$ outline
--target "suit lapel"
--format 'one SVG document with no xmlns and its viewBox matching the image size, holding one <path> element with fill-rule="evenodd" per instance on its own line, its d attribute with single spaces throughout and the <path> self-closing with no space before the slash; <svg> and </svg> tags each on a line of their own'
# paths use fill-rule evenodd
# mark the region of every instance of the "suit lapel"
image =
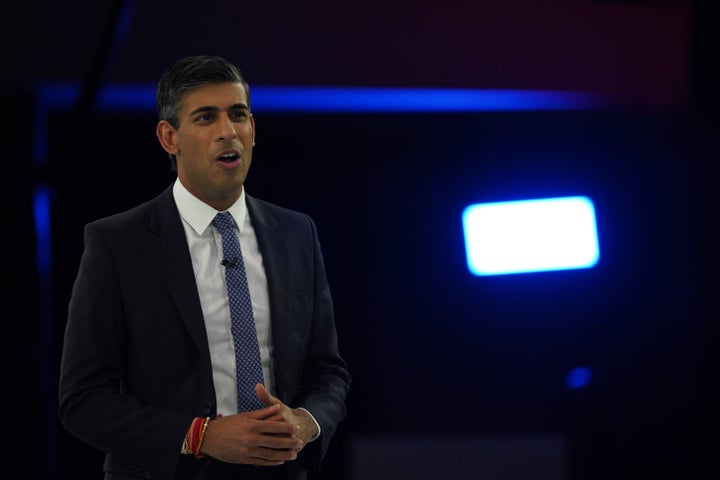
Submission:
<svg viewBox="0 0 720 480">
<path fill-rule="evenodd" d="M 184 231 L 180 217 L 172 195 L 172 186 L 158 197 L 153 206 L 149 228 L 152 240 L 152 249 L 168 288 L 171 297 L 176 306 L 181 318 L 200 354 L 201 358 L 208 369 L 212 369 L 206 330 L 191 260 Z"/>
<path fill-rule="evenodd" d="M 189 334 L 200 353 L 203 363 L 211 372 L 212 366 L 204 320 L 193 269 L 181 220 L 170 187 L 158 197 L 153 206 L 149 228 L 153 253 L 156 258 L 172 299 Z M 291 374 L 292 366 L 287 356 L 291 345 L 289 314 L 289 277 L 286 271 L 289 253 L 287 243 L 279 231 L 279 223 L 259 201 L 246 194 L 248 210 L 258 242 L 268 283 L 272 337 L 274 346 L 276 396 L 284 401 L 289 401 L 285 396 L 286 377 Z"/>
<path fill-rule="evenodd" d="M 246 202 L 262 257 L 268 284 L 268 291 L 270 306 L 270 316 L 274 356 L 274 364 L 276 392 L 276 396 L 283 401 L 289 401 L 285 396 L 286 392 L 284 388 L 288 383 L 285 377 L 291 372 L 287 353 L 290 348 L 290 332 L 291 324 L 288 320 L 290 316 L 288 310 L 289 300 L 289 277 L 286 269 L 289 264 L 288 257 L 289 253 L 287 244 L 279 230 L 279 223 L 265 207 L 258 200 L 246 194 Z"/>
</svg>

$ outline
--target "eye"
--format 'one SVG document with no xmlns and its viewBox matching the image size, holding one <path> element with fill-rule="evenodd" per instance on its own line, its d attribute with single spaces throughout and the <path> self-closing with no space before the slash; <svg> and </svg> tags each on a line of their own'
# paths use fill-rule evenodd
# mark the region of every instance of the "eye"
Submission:
<svg viewBox="0 0 720 480">
<path fill-rule="evenodd" d="M 199 115 L 194 118 L 194 122 L 197 123 L 204 124 L 209 123 L 213 120 L 214 116 L 212 113 L 204 113 Z"/>
<path fill-rule="evenodd" d="M 232 111 L 230 114 L 231 118 L 236 121 L 242 121 L 248 118 L 248 113 L 244 110 L 235 110 L 237 111 Z"/>
</svg>

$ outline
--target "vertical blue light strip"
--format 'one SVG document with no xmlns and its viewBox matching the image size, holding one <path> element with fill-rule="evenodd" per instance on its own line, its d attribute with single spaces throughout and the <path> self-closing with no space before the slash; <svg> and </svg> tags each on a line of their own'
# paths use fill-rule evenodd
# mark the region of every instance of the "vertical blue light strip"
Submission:
<svg viewBox="0 0 720 480">
<path fill-rule="evenodd" d="M 33 209 L 36 237 L 36 258 L 38 270 L 42 274 L 49 274 L 51 270 L 51 237 L 50 233 L 51 229 L 50 220 L 50 191 L 48 185 L 40 184 L 35 191 L 33 201 Z"/>
<path fill-rule="evenodd" d="M 36 242 L 36 262 L 38 277 L 39 350 L 43 357 L 40 363 L 41 390 L 43 397 L 43 423 L 44 427 L 43 436 L 44 452 L 47 463 L 49 478 L 56 478 L 57 455 L 56 444 L 56 425 L 57 419 L 56 402 L 50 400 L 56 398 L 57 393 L 55 390 L 54 337 L 52 306 L 51 203 L 51 188 L 43 183 L 36 187 L 33 198 L 33 213 Z"/>
</svg>

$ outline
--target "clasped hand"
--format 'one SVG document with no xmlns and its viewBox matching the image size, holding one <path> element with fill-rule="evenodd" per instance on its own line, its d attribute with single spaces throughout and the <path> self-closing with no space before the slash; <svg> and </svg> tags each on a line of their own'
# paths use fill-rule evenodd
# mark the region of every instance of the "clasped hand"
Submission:
<svg viewBox="0 0 720 480">
<path fill-rule="evenodd" d="M 255 388 L 258 398 L 267 406 L 261 409 L 217 418 L 208 423 L 200 452 L 223 462 L 271 466 L 280 465 L 287 461 L 294 460 L 310 438 L 318 431 L 314 422 L 304 410 L 290 408 L 268 392 L 263 385 L 259 384 Z"/>
</svg>

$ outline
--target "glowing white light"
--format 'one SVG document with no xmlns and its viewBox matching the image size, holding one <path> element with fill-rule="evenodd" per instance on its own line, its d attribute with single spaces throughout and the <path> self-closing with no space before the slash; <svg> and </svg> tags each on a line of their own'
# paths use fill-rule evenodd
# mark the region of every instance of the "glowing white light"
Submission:
<svg viewBox="0 0 720 480">
<path fill-rule="evenodd" d="M 473 274 L 481 276 L 570 269 L 589 268 L 595 266 L 599 259 L 599 250 L 594 205 L 586 196 L 567 197 L 477 204 L 467 206 L 462 215 L 468 268 Z"/>
</svg>

